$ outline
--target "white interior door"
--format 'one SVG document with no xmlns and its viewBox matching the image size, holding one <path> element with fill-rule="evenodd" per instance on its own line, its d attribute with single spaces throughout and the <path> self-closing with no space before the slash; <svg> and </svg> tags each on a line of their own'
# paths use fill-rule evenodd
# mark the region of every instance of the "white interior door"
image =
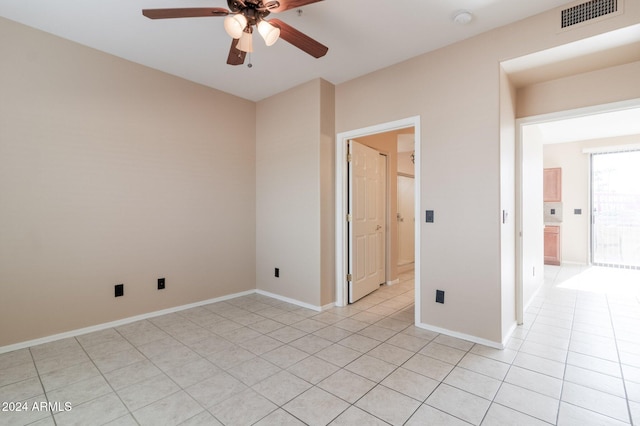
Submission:
<svg viewBox="0 0 640 426">
<path fill-rule="evenodd" d="M 349 268 L 351 276 L 349 283 L 349 304 L 354 302 L 375 290 L 385 281 L 386 194 L 386 159 L 378 151 L 354 141 L 349 141 L 349 151 L 351 160 L 349 164 L 349 213 L 351 217 L 349 224 Z"/>
</svg>

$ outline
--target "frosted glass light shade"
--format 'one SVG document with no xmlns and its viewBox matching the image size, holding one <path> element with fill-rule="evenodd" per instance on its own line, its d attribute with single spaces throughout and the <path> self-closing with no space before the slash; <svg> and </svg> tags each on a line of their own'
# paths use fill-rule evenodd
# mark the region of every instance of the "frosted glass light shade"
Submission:
<svg viewBox="0 0 640 426">
<path fill-rule="evenodd" d="M 259 32 L 265 41 L 266 45 L 269 46 L 273 45 L 278 39 L 280 35 L 280 29 L 272 25 L 266 21 L 263 20 L 258 23 L 257 27 Z"/>
<path fill-rule="evenodd" d="M 251 32 L 245 32 L 247 31 L 243 32 L 236 46 L 237 49 L 241 51 L 247 52 L 251 52 L 253 51 L 252 42 L 252 36 Z"/>
<path fill-rule="evenodd" d="M 234 15 L 229 15 L 225 18 L 224 23 L 224 27 L 226 31 L 229 36 L 235 39 L 239 39 L 242 35 L 245 28 L 247 24 L 247 20 L 244 15 L 240 14 L 236 14 Z"/>
</svg>

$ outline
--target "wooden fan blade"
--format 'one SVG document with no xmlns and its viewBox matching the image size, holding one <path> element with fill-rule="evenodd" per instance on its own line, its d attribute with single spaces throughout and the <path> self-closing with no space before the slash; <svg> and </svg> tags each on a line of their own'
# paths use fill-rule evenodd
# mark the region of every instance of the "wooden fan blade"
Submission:
<svg viewBox="0 0 640 426">
<path fill-rule="evenodd" d="M 328 47 L 325 46 L 287 24 L 277 19 L 270 19 L 269 23 L 279 28 L 280 30 L 280 38 L 297 47 L 315 58 L 319 58 L 325 55 L 328 51 Z"/>
<path fill-rule="evenodd" d="M 240 65 L 244 63 L 246 52 L 240 50 L 236 48 L 239 39 L 233 39 L 232 42 L 227 60 L 227 64 L 232 65 Z"/>
<path fill-rule="evenodd" d="M 141 11 L 143 15 L 151 19 L 183 18 L 188 17 L 227 16 L 230 12 L 226 9 L 222 8 L 175 8 L 173 9 L 145 9 Z"/>
<path fill-rule="evenodd" d="M 271 8 L 269 8 L 269 12 L 274 12 L 276 13 L 285 11 L 291 9 L 298 8 L 304 6 L 308 4 L 314 3 L 323 0 L 278 0 L 279 6 Z"/>
</svg>

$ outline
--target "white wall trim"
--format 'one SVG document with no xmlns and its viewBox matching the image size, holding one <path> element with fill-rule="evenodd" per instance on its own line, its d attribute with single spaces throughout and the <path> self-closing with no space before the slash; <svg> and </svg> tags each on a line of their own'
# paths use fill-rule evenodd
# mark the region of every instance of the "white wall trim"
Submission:
<svg viewBox="0 0 640 426">
<path fill-rule="evenodd" d="M 400 280 L 398 277 L 397 279 L 389 281 L 386 281 L 385 285 L 390 286 L 397 284 L 401 281 Z"/>
<path fill-rule="evenodd" d="M 335 307 L 335 302 L 333 302 L 322 306 L 320 309 L 321 311 L 325 311 L 331 309 Z"/>
<path fill-rule="evenodd" d="M 415 322 L 419 323 L 421 309 L 420 304 L 420 221 L 416 219 L 421 217 L 420 167 L 421 163 L 421 141 L 420 116 L 414 116 L 399 120 L 350 131 L 338 133 L 336 139 L 336 162 L 335 166 L 336 186 L 336 299 L 335 306 L 346 306 L 348 302 L 347 295 L 346 273 L 348 269 L 347 256 L 344 249 L 344 243 L 347 237 L 347 230 L 345 224 L 345 220 L 348 204 L 346 182 L 346 166 L 347 144 L 349 140 L 374 134 L 386 132 L 404 128 L 413 127 L 415 134 L 415 175 L 416 179 L 414 187 L 416 225 L 415 226 Z"/>
<path fill-rule="evenodd" d="M 524 307 L 523 312 L 523 316 L 532 304 L 544 286 L 545 285 L 541 285 L 535 290 L 530 299 L 526 304 Z"/>
<path fill-rule="evenodd" d="M 0 354 L 55 341 L 67 338 L 74 337 L 111 328 L 117 327 L 135 322 L 177 312 L 189 309 L 236 298 L 255 293 L 255 289 L 197 302 L 147 313 L 134 316 L 118 320 L 78 329 L 56 334 L 18 343 L 0 347 Z"/>
<path fill-rule="evenodd" d="M 489 340 L 466 334 L 457 332 L 423 323 L 416 323 L 416 326 L 420 328 L 449 336 L 479 344 L 497 349 L 503 350 L 505 347 L 503 343 L 498 342 L 494 342 Z M 510 335 L 513 331 L 508 334 Z"/>
<path fill-rule="evenodd" d="M 505 336 L 502 343 L 502 347 L 498 349 L 505 349 L 507 346 L 508 342 L 517 328 L 518 326 L 517 322 L 514 321 Z"/>
<path fill-rule="evenodd" d="M 319 312 L 332 308 L 336 303 L 332 303 L 322 306 L 318 306 L 287 297 L 261 290 L 257 289 L 259 290 L 254 291 L 258 294 L 279 300 L 285 302 L 293 304 L 304 308 L 313 310 Z"/>
<path fill-rule="evenodd" d="M 27 341 L 0 347 L 0 354 L 68 338 L 117 327 L 135 322 L 202 306 L 232 299 L 252 294 L 259 294 L 319 312 L 333 308 L 336 303 L 331 303 L 320 307 L 282 296 L 261 290 L 250 290 L 246 291 L 188 304 L 143 314 L 79 329 L 69 331 Z"/>
</svg>

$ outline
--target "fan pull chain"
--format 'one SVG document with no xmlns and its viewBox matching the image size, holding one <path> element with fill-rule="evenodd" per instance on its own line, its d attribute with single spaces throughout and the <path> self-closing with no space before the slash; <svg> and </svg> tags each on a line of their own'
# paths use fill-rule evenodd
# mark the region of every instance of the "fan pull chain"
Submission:
<svg viewBox="0 0 640 426">
<path fill-rule="evenodd" d="M 247 66 L 248 68 L 252 68 L 253 65 L 251 61 L 251 52 L 249 52 L 248 55 L 248 61 Z"/>
</svg>

